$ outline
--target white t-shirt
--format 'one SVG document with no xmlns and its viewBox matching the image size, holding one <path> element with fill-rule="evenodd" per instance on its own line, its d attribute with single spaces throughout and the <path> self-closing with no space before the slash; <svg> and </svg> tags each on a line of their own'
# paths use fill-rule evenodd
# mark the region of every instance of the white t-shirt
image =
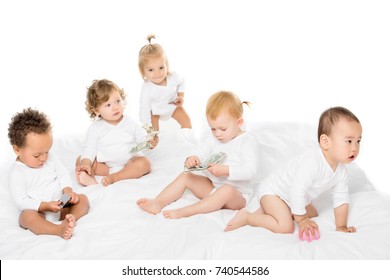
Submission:
<svg viewBox="0 0 390 280">
<path fill-rule="evenodd" d="M 205 141 L 201 143 L 201 150 L 198 156 L 202 162 L 205 160 L 211 155 L 215 153 L 222 152 L 226 153 L 226 157 L 222 163 L 220 164 L 229 166 L 229 177 L 220 176 L 222 177 L 216 177 L 206 170 L 203 171 L 204 175 L 208 177 L 216 188 L 226 184 L 234 186 L 244 195 L 251 195 L 253 192 L 252 183 L 258 170 L 258 143 L 254 135 L 249 132 L 244 132 L 225 144 L 219 141 L 211 134 Z"/>
<path fill-rule="evenodd" d="M 314 199 L 327 190 L 331 190 L 334 208 L 335 208 L 345 203 L 349 203 L 348 186 L 348 179 L 346 165 L 340 162 L 335 172 L 333 171 L 324 156 L 320 148 L 315 148 L 291 160 L 284 166 L 266 178 L 261 184 L 258 190 L 258 199 L 260 200 L 262 196 L 269 194 L 278 196 L 285 201 L 290 208 L 292 213 L 298 215 L 302 215 L 306 213 L 305 207 Z"/>
<path fill-rule="evenodd" d="M 103 162 L 110 167 L 120 167 L 126 165 L 127 163 L 132 157 L 142 155 L 142 153 L 130 153 L 131 148 L 138 142 L 146 139 L 146 131 L 139 125 L 129 117 L 124 115 L 122 120 L 116 125 L 111 124 L 102 119 L 96 120 L 90 127 L 87 133 L 86 141 L 82 152 L 81 159 L 87 158 L 93 162 L 95 159 L 99 162 Z"/>
<path fill-rule="evenodd" d="M 9 178 L 9 188 L 11 196 L 19 211 L 29 209 L 38 211 L 39 207 L 42 202 L 57 201 L 61 196 L 63 188 L 72 186 L 72 182 L 69 173 L 60 161 L 53 155 L 49 152 L 48 159 L 41 168 L 32 168 L 19 161 L 15 161 L 10 170 L 8 180 Z"/>
<path fill-rule="evenodd" d="M 149 81 L 145 81 L 142 87 L 140 97 L 140 122 L 143 124 L 151 124 L 151 111 L 155 115 L 159 115 L 161 120 L 165 120 L 170 119 L 177 106 L 168 103 L 177 98 L 177 92 L 184 92 L 185 88 L 184 80 L 177 73 L 173 72 L 167 76 L 167 82 L 166 86 L 157 85 Z"/>
</svg>

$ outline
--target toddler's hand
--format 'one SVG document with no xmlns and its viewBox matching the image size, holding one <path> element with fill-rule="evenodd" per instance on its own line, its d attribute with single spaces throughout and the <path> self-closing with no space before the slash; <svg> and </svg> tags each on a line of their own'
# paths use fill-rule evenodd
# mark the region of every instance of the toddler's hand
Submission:
<svg viewBox="0 0 390 280">
<path fill-rule="evenodd" d="M 60 204 L 62 203 L 59 201 L 50 201 L 49 203 L 48 201 L 46 206 L 48 211 L 50 211 L 56 213 L 61 210 Z"/>
<path fill-rule="evenodd" d="M 157 145 L 159 141 L 159 139 L 157 135 L 155 136 L 149 141 L 150 147 L 150 149 L 154 149 Z"/>
<path fill-rule="evenodd" d="M 185 166 L 188 168 L 193 168 L 191 167 L 199 166 L 201 163 L 198 157 L 196 156 L 191 156 L 187 158 L 185 162 Z"/>
<path fill-rule="evenodd" d="M 88 165 L 80 165 L 76 167 L 76 174 L 79 175 L 80 175 L 80 173 L 84 171 L 84 173 L 85 171 L 88 175 L 93 176 L 93 173 L 92 166 Z"/>
<path fill-rule="evenodd" d="M 337 231 L 352 233 L 356 232 L 356 228 L 352 226 L 351 227 L 343 226 L 339 226 L 341 227 L 337 227 L 336 230 Z"/>
<path fill-rule="evenodd" d="M 182 106 L 184 102 L 184 97 L 180 96 L 179 95 L 175 101 L 175 105 L 178 106 Z"/>
<path fill-rule="evenodd" d="M 209 172 L 213 175 L 217 177 L 224 176 L 229 176 L 229 169 L 227 165 L 216 164 L 214 163 L 210 163 L 209 165 L 210 167 L 206 170 Z"/>
<path fill-rule="evenodd" d="M 318 225 L 313 221 L 306 217 L 305 218 L 298 222 L 299 230 L 299 236 L 302 240 L 304 234 L 307 237 L 311 236 L 316 237 L 314 236 L 318 235 Z"/>
<path fill-rule="evenodd" d="M 76 204 L 79 203 L 80 200 L 78 194 L 74 192 L 67 192 L 66 194 L 70 196 L 72 198 L 68 201 L 72 204 Z"/>
</svg>

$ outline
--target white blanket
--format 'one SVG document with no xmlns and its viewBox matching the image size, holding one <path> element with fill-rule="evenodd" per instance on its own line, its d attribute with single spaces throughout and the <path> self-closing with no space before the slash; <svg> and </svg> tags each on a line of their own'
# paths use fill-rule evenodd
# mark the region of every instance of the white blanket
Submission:
<svg viewBox="0 0 390 280">
<path fill-rule="evenodd" d="M 183 163 L 192 145 L 177 131 L 161 131 L 159 146 L 148 155 L 152 163 L 152 173 L 137 180 L 125 180 L 106 187 L 99 186 L 81 187 L 75 183 L 74 188 L 76 192 L 84 193 L 89 197 L 91 205 L 90 213 L 78 221 L 73 236 L 70 240 L 64 240 L 56 236 L 36 235 L 18 226 L 18 214 L 9 196 L 6 179 L 7 167 L 3 164 L 0 171 L 0 259 L 169 259 L 341 259 L 390 259 L 390 196 L 376 191 L 357 164 L 350 164 L 350 207 L 349 224 L 357 227 L 357 233 L 348 234 L 335 231 L 333 210 L 328 192 L 314 202 L 320 215 L 314 219 L 321 229 L 321 239 L 309 243 L 298 240 L 297 232 L 290 234 L 276 234 L 261 228 L 245 227 L 229 232 L 223 232 L 227 222 L 236 214 L 231 210 L 222 210 L 211 213 L 175 220 L 166 219 L 160 214 L 154 216 L 144 212 L 137 207 L 136 202 L 140 197 L 153 197 L 157 194 L 183 170 Z M 259 181 L 280 164 L 307 148 L 316 145 L 315 129 L 309 125 L 294 123 L 254 123 L 247 128 L 258 136 L 260 148 L 261 171 Z M 56 153 L 73 174 L 75 157 L 80 153 L 83 136 L 70 135 L 61 139 L 56 139 L 52 152 Z M 189 192 L 183 198 L 166 207 L 173 208 L 192 203 L 197 200 Z M 247 207 L 252 210 L 258 207 L 257 201 L 252 201 Z"/>
</svg>

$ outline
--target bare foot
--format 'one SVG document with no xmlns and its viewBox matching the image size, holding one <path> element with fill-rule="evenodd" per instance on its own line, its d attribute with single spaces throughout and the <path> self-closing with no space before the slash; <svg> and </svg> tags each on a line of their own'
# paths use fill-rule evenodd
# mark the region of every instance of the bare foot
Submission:
<svg viewBox="0 0 390 280">
<path fill-rule="evenodd" d="M 67 214 L 61 224 L 61 232 L 60 237 L 61 237 L 67 240 L 68 239 L 70 239 L 73 233 L 76 221 L 74 216 L 71 214 Z"/>
<path fill-rule="evenodd" d="M 236 214 L 228 223 L 224 231 L 231 231 L 240 227 L 242 227 L 248 224 L 248 217 L 247 217 L 249 212 L 245 209 L 241 209 Z"/>
<path fill-rule="evenodd" d="M 163 216 L 168 219 L 177 219 L 189 216 L 187 215 L 186 215 L 184 211 L 181 209 L 177 209 L 173 210 L 169 210 L 163 211 Z"/>
<path fill-rule="evenodd" d="M 154 199 L 142 198 L 136 202 L 139 207 L 143 210 L 151 214 L 156 214 L 161 212 L 162 208 L 158 202 Z"/>
<path fill-rule="evenodd" d="M 115 183 L 114 179 L 112 175 L 109 175 L 103 178 L 102 179 L 101 181 L 102 185 L 106 187 L 107 186 L 111 184 Z"/>
<path fill-rule="evenodd" d="M 81 184 L 81 185 L 88 186 L 92 185 L 97 184 L 97 182 L 94 176 L 92 176 L 88 175 L 85 171 L 81 171 L 79 175 L 76 174 L 76 178 L 77 182 Z"/>
</svg>

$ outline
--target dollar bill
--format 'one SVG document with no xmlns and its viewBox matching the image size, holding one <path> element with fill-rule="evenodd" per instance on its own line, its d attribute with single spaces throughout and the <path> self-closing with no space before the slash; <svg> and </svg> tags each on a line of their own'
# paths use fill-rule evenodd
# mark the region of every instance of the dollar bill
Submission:
<svg viewBox="0 0 390 280">
<path fill-rule="evenodd" d="M 144 141 L 140 142 L 133 147 L 130 151 L 130 153 L 135 153 L 145 150 L 150 149 L 150 145 L 149 141 Z"/>
<path fill-rule="evenodd" d="M 155 137 L 158 135 L 159 131 L 155 130 L 151 125 L 145 124 L 141 127 L 147 132 L 147 134 L 145 138 L 146 140 L 140 142 L 135 145 L 130 151 L 130 153 L 136 153 L 142 151 L 147 150 L 151 148 L 150 141 Z"/>
<path fill-rule="evenodd" d="M 214 163 L 215 164 L 220 163 L 226 158 L 226 154 L 224 152 L 221 152 L 213 154 L 210 156 L 201 164 L 200 165 L 189 168 L 185 166 L 184 168 L 184 172 L 188 172 L 199 171 L 204 170 L 210 167 L 210 163 Z"/>
<path fill-rule="evenodd" d="M 155 130 L 150 124 L 145 124 L 141 127 L 147 132 L 147 139 L 150 140 L 154 138 L 154 137 L 158 135 L 159 131 Z"/>
</svg>

